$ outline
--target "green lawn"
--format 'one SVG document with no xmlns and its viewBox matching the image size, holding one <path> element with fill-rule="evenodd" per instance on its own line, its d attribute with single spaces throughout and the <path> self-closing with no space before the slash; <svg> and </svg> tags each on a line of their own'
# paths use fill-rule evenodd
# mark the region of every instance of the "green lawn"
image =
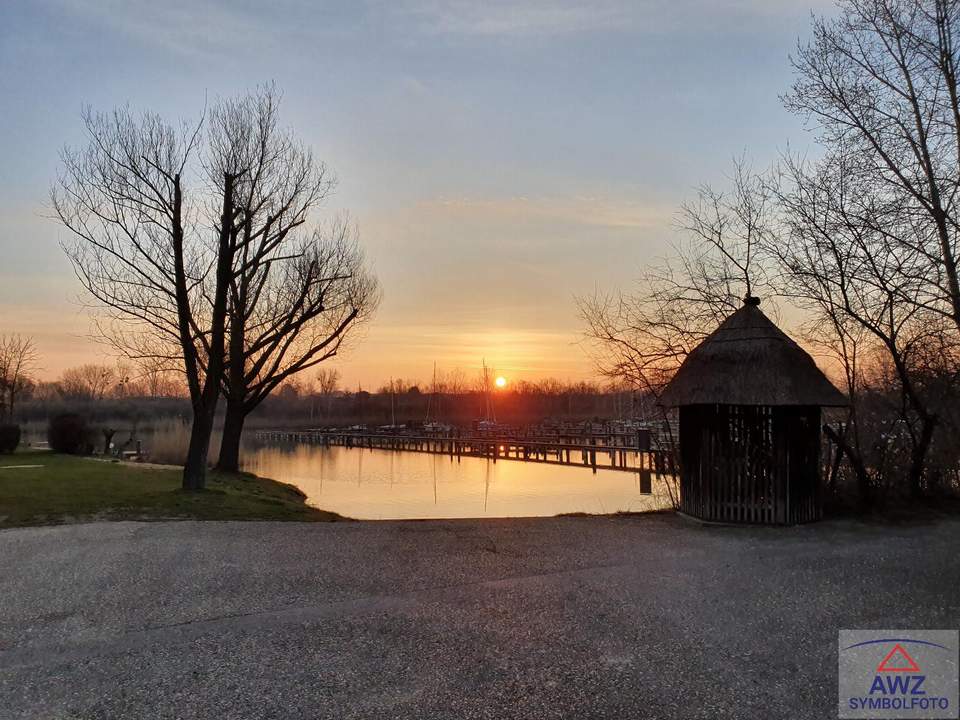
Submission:
<svg viewBox="0 0 960 720">
<path fill-rule="evenodd" d="M 24 451 L 9 455 L 0 455 L 0 527 L 49 524 L 98 519 L 161 519 L 180 518 L 226 520 L 270 520 L 333 521 L 345 519 L 337 514 L 315 509 L 305 504 L 303 495 L 292 486 L 247 474 L 211 473 L 204 493 L 185 493 L 180 490 L 181 472 L 177 469 L 158 468 L 57 454 L 44 451 Z"/>
</svg>

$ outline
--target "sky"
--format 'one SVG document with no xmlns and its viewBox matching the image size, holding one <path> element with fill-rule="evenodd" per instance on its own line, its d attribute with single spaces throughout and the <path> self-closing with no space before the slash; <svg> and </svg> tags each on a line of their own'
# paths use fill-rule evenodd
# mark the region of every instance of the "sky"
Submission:
<svg viewBox="0 0 960 720">
<path fill-rule="evenodd" d="M 354 0 L 350 2 L 138 0 L 2 0 L 0 15 L 0 332 L 32 335 L 41 354 L 41 376 L 53 380 L 64 368 L 86 362 L 114 362 L 94 340 L 80 287 L 59 245 L 66 232 L 49 217 L 49 188 L 57 176 L 61 147 L 83 143 L 80 113 L 86 103 L 101 110 L 124 104 L 158 112 L 170 120 L 198 118 L 207 99 L 235 95 L 272 80 L 283 93 L 282 119 L 338 176 L 337 190 L 315 219 L 349 212 L 383 289 L 383 299 L 376 318 L 336 363 L 347 386 L 377 387 L 391 377 L 429 381 L 434 366 L 475 374 L 483 361 L 509 379 L 589 379 L 596 373 L 582 343 L 575 298 L 602 289 L 632 287 L 644 266 L 668 255 L 677 235 L 675 212 L 702 182 L 722 188 L 735 156 L 743 156 L 763 168 L 789 146 L 801 150 L 812 141 L 799 120 L 783 110 L 779 98 L 792 82 L 788 55 L 809 33 L 810 13 L 831 13 L 829 0 L 488 0 Z"/>
</svg>

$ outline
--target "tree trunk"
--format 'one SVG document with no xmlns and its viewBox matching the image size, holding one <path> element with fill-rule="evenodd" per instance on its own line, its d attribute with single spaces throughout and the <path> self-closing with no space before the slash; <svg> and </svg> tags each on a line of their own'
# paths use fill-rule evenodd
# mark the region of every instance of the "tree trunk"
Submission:
<svg viewBox="0 0 960 720">
<path fill-rule="evenodd" d="M 846 439 L 846 432 L 842 435 L 838 434 L 833 428 L 824 423 L 823 431 L 837 449 L 838 457 L 845 454 L 855 475 L 858 493 L 858 500 L 861 510 L 865 510 L 871 506 L 873 499 L 870 477 L 862 458 L 859 453 Z"/>
<path fill-rule="evenodd" d="M 186 275 L 183 269 L 182 254 L 178 256 L 177 293 L 181 339 L 193 403 L 194 418 L 189 449 L 183 475 L 183 489 L 187 491 L 202 491 L 205 485 L 209 447 L 225 364 L 225 339 L 228 290 L 233 266 L 234 212 L 233 187 L 237 176 L 224 172 L 223 207 L 220 223 L 216 273 L 216 283 L 212 307 L 207 365 L 202 387 L 200 383 L 192 331 L 189 325 L 189 297 L 186 291 Z"/>
<path fill-rule="evenodd" d="M 936 420 L 928 417 L 922 420 L 920 437 L 912 450 L 909 472 L 909 486 L 910 494 L 913 499 L 919 499 L 923 494 L 923 480 L 928 453 L 936 424 Z"/>
<path fill-rule="evenodd" d="M 242 311 L 246 304 L 246 288 L 242 284 L 238 289 L 238 295 L 231 309 L 229 327 L 229 348 L 227 372 L 227 381 L 229 390 L 226 396 L 226 411 L 217 469 L 222 471 L 235 472 L 239 471 L 239 455 L 243 428 L 246 414 L 248 410 L 245 405 L 248 394 L 246 374 L 245 340 L 246 322 Z"/>
<path fill-rule="evenodd" d="M 239 455 L 245 416 L 244 408 L 241 403 L 232 402 L 228 400 L 224 424 L 217 469 L 222 471 L 235 472 L 239 471 Z"/>
<path fill-rule="evenodd" d="M 215 403 L 212 409 L 195 410 L 189 446 L 183 474 L 183 490 L 190 492 L 198 492 L 204 490 L 209 449 L 215 413 Z"/>
</svg>

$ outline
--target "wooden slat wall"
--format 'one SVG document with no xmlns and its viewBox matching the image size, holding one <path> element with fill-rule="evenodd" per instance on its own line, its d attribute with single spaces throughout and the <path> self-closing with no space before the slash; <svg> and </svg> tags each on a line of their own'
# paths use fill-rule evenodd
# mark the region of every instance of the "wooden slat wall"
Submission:
<svg viewBox="0 0 960 720">
<path fill-rule="evenodd" d="M 681 509 L 688 514 L 707 520 L 737 523 L 789 524 L 813 521 L 821 518 L 821 493 L 819 471 L 820 409 L 815 407 L 784 407 L 699 405 L 680 407 Z"/>
</svg>

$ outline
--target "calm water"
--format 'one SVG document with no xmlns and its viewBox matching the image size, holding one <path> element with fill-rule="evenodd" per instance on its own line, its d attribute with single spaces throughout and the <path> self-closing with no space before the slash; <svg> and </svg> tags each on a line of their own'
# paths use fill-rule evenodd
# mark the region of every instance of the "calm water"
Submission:
<svg viewBox="0 0 960 720">
<path fill-rule="evenodd" d="M 296 485 L 307 494 L 309 504 L 359 519 L 402 519 L 546 516 L 572 512 L 604 513 L 654 510 L 668 505 L 662 485 L 654 482 L 654 495 L 640 494 L 637 473 L 603 470 L 595 472 L 585 468 L 466 457 L 458 461 L 441 455 L 368 449 L 295 445 L 287 447 L 248 447 L 244 449 L 243 468 L 250 472 Z"/>
</svg>

